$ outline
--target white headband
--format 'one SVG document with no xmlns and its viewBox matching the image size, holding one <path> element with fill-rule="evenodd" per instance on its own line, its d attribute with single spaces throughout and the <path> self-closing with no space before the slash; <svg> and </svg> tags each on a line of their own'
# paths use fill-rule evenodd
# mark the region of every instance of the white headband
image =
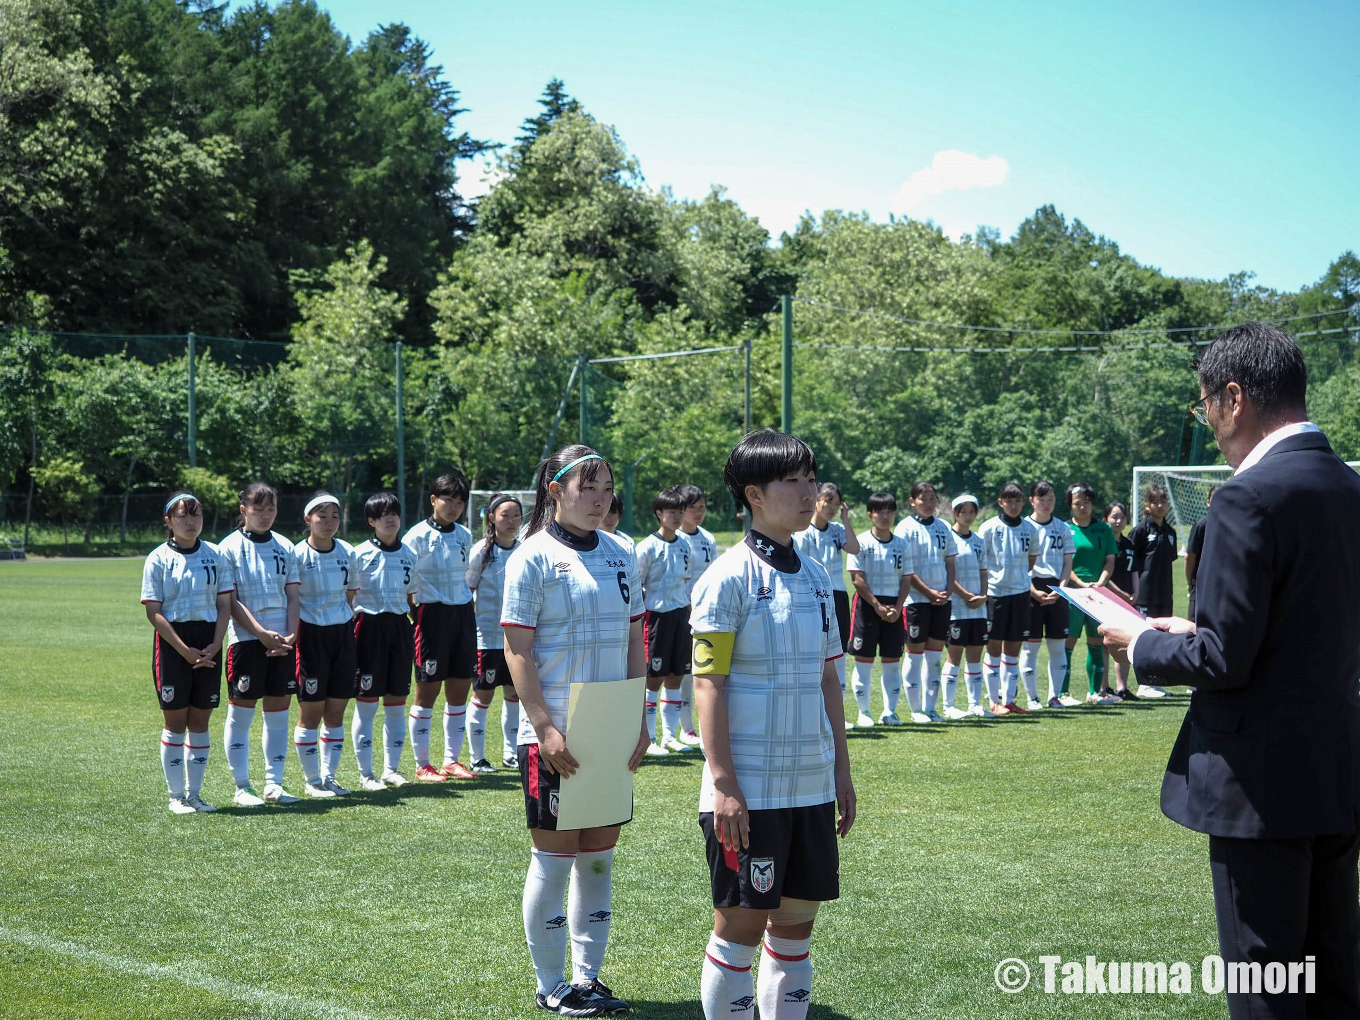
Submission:
<svg viewBox="0 0 1360 1020">
<path fill-rule="evenodd" d="M 321 494 L 310 500 L 305 506 L 303 515 L 306 519 L 317 507 L 329 503 L 334 503 L 338 509 L 340 505 L 337 498 L 328 494 Z"/>
<path fill-rule="evenodd" d="M 951 503 L 951 509 L 958 509 L 962 504 L 971 502 L 976 507 L 980 508 L 980 504 L 977 498 L 970 494 L 965 493 L 954 498 Z"/>
</svg>

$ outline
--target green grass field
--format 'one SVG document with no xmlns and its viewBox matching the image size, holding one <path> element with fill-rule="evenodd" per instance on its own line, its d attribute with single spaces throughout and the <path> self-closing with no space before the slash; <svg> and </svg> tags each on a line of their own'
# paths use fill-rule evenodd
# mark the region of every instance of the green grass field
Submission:
<svg viewBox="0 0 1360 1020">
<path fill-rule="evenodd" d="M 7 1018 L 501 1018 L 534 1016 L 533 983 L 520 920 L 520 893 L 529 850 L 516 774 L 254 811 L 234 810 L 217 713 L 205 797 L 224 808 L 212 816 L 173 817 L 167 810 L 157 744 L 160 722 L 149 673 L 150 630 L 137 599 L 140 560 L 0 563 L 0 1017 Z M 1198 990 L 1199 960 L 1217 950 L 1205 839 L 1164 820 L 1156 806 L 1162 768 L 1188 702 L 1183 695 L 1163 701 L 852 734 L 850 746 L 861 815 L 842 851 L 842 899 L 823 911 L 814 941 L 816 1018 L 1222 1017 L 1224 1002 Z M 699 1018 L 699 970 L 712 915 L 695 808 L 701 770 L 697 755 L 647 761 L 637 780 L 636 820 L 624 829 L 615 867 L 615 918 L 604 978 L 646 1018 Z M 1072 959 L 1190 961 L 1195 975 L 1193 994 L 1152 996 L 1044 995 L 1036 958 L 1045 953 Z M 1036 982 L 1017 996 L 997 991 L 992 970 L 1007 957 L 1021 957 L 1036 971 Z M 298 765 L 289 761 L 290 786 L 301 788 Z M 355 778 L 348 747 L 341 781 Z M 1084 670 L 1078 665 L 1072 687 L 1084 694 Z"/>
</svg>

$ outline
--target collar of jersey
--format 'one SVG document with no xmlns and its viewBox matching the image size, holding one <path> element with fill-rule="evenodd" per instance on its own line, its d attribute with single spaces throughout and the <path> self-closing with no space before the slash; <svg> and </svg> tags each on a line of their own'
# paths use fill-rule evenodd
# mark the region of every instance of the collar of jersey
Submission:
<svg viewBox="0 0 1360 1020">
<path fill-rule="evenodd" d="M 551 537 L 573 549 L 580 551 L 592 551 L 598 546 L 600 540 L 597 532 L 593 531 L 586 537 L 576 535 L 568 530 L 554 519 L 549 522 L 546 530 Z"/>
<path fill-rule="evenodd" d="M 241 531 L 245 538 L 259 544 L 264 544 L 270 542 L 273 537 L 272 531 L 261 535 L 251 531 L 243 527 Z"/>
<path fill-rule="evenodd" d="M 783 546 L 758 531 L 752 530 L 746 535 L 744 542 L 762 562 L 783 573 L 798 573 L 801 563 L 793 545 Z M 766 549 L 773 549 L 773 553 L 768 553 Z"/>
<path fill-rule="evenodd" d="M 339 550 L 339 540 L 333 537 L 332 540 L 332 549 L 324 551 L 319 549 L 310 542 L 310 534 L 302 540 L 302 544 L 306 546 L 319 555 L 331 555 Z"/>
<path fill-rule="evenodd" d="M 202 539 L 196 539 L 192 547 L 186 549 L 176 544 L 173 538 L 169 538 L 166 543 L 170 549 L 183 555 L 191 555 L 197 552 L 202 544 Z"/>
<path fill-rule="evenodd" d="M 869 532 L 870 536 L 872 537 L 881 544 L 890 544 L 896 536 L 895 533 L 891 533 L 887 539 L 880 539 L 874 532 L 872 527 Z"/>
<path fill-rule="evenodd" d="M 457 521 L 453 522 L 446 526 L 442 524 L 432 515 L 427 518 L 427 524 L 433 529 L 442 533 L 449 533 L 454 531 L 457 526 Z"/>
<path fill-rule="evenodd" d="M 817 531 L 820 533 L 824 533 L 829 529 L 830 523 L 825 526 L 821 527 L 816 527 L 815 522 L 809 525 L 812 529 Z"/>
<path fill-rule="evenodd" d="M 673 543 L 678 540 L 679 534 L 679 530 L 677 530 L 676 536 L 669 540 L 664 539 L 659 530 L 653 533 L 653 536 L 664 542 Z"/>
<path fill-rule="evenodd" d="M 385 552 L 396 552 L 403 548 L 402 544 L 399 540 L 390 545 L 385 544 L 378 540 L 377 536 L 373 536 L 369 540 L 374 546 Z"/>
<path fill-rule="evenodd" d="M 1003 512 L 999 516 L 1002 521 L 1008 526 L 1013 527 L 1017 527 L 1023 518 L 1019 516 L 1013 517 L 1013 518 Z"/>
<path fill-rule="evenodd" d="M 912 519 L 921 524 L 928 527 L 934 523 L 936 517 L 924 518 L 918 514 L 914 513 L 912 515 Z"/>
</svg>

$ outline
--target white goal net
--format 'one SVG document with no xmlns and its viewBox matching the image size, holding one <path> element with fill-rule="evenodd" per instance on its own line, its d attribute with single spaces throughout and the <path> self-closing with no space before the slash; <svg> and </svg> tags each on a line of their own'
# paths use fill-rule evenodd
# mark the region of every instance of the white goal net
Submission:
<svg viewBox="0 0 1360 1020">
<path fill-rule="evenodd" d="M 1199 466 L 1138 466 L 1134 468 L 1131 500 L 1129 506 L 1131 529 L 1142 515 L 1145 492 L 1150 485 L 1159 484 L 1167 491 L 1169 504 L 1167 520 L 1175 526 L 1182 544 L 1188 538 L 1190 528 L 1207 514 L 1210 491 L 1233 476 L 1233 469 L 1226 465 L 1203 465 Z M 1346 462 L 1353 469 L 1360 473 L 1360 461 Z"/>
<path fill-rule="evenodd" d="M 506 490 L 471 490 L 468 501 L 466 524 L 476 540 L 481 540 L 485 535 L 484 513 L 492 498 L 500 493 L 518 498 L 523 508 L 524 518 L 526 525 L 536 503 L 536 494 L 534 490 Z"/>
</svg>

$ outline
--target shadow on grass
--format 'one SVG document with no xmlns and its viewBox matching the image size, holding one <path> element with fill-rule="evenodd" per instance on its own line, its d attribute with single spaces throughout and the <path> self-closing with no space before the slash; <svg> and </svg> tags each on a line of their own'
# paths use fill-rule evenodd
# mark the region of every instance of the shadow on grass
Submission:
<svg viewBox="0 0 1360 1020">
<path fill-rule="evenodd" d="M 634 999 L 629 999 L 633 1010 L 629 1015 L 636 1018 L 644 1018 L 660 1020 L 695 1020 L 704 1016 L 702 1005 L 698 1000 L 676 1001 L 665 1002 Z M 808 1009 L 807 1016 L 808 1020 L 850 1020 L 849 1016 L 825 1005 L 814 1003 Z M 754 1017 L 754 1008 L 742 1015 Z"/>
</svg>

